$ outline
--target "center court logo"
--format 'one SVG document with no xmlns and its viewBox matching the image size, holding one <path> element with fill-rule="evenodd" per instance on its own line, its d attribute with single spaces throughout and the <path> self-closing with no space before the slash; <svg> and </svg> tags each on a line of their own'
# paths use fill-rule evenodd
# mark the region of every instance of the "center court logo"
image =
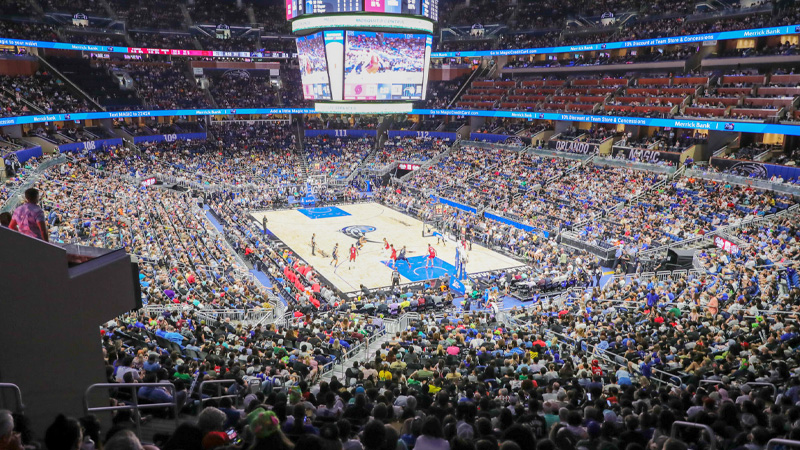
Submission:
<svg viewBox="0 0 800 450">
<path fill-rule="evenodd" d="M 372 232 L 376 230 L 376 228 L 372 226 L 362 225 L 354 225 L 342 228 L 340 231 L 344 234 L 354 239 L 358 240 L 367 233 Z"/>
</svg>

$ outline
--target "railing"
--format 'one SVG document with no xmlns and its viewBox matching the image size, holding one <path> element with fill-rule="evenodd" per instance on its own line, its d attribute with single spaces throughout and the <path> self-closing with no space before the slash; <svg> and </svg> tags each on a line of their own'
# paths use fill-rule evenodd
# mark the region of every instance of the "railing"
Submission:
<svg viewBox="0 0 800 450">
<path fill-rule="evenodd" d="M 748 226 L 756 226 L 762 223 L 768 222 L 783 218 L 796 212 L 800 208 L 800 204 L 796 204 L 781 212 L 743 220 L 737 223 L 721 227 L 704 235 L 675 242 L 670 243 L 666 245 L 639 252 L 639 257 L 648 256 L 654 256 L 663 254 L 671 248 L 684 248 L 697 245 L 698 243 L 706 240 L 711 241 L 714 236 L 727 234 L 734 230 Z"/>
<path fill-rule="evenodd" d="M 648 280 L 655 276 L 660 281 L 667 281 L 665 280 L 677 281 L 681 278 L 686 277 L 690 280 L 703 275 L 703 270 L 691 269 L 693 270 L 679 270 L 671 271 L 649 272 L 623 274 L 613 275 L 606 283 L 612 283 L 620 280 L 624 280 L 627 285 L 636 280 Z"/>
<path fill-rule="evenodd" d="M 795 440 L 781 439 L 775 439 L 769 440 L 764 450 L 771 450 L 775 448 L 780 446 L 787 447 L 800 447 L 800 441 Z"/>
<path fill-rule="evenodd" d="M 766 190 L 779 192 L 792 195 L 800 195 L 800 187 L 781 183 L 774 183 L 768 180 L 758 179 L 722 173 L 706 172 L 691 169 L 686 171 L 686 176 L 707 179 L 720 182 L 725 182 L 739 185 L 750 186 Z"/>
<path fill-rule="evenodd" d="M 241 322 L 254 325 L 259 324 L 270 323 L 275 316 L 273 309 L 248 310 L 242 309 L 196 309 L 187 305 L 147 305 L 138 310 L 148 315 L 161 314 L 166 311 L 191 312 L 200 317 L 208 320 L 223 321 L 228 318 L 235 322 Z"/>
<path fill-rule="evenodd" d="M 671 437 L 675 438 L 677 437 L 677 433 L 680 428 L 693 428 L 700 429 L 707 432 L 709 439 L 709 445 L 710 450 L 716 450 L 716 438 L 714 433 L 712 429 L 707 425 L 696 423 L 681 421 L 675 421 L 672 425 L 671 433 Z"/>
<path fill-rule="evenodd" d="M 773 400 L 777 400 L 777 399 L 779 392 L 777 387 L 775 384 L 766 382 L 749 382 L 744 384 L 748 385 L 746 386 L 757 387 L 770 387 L 772 390 L 773 396 Z"/>
<path fill-rule="evenodd" d="M 576 153 L 564 152 L 558 151 L 554 149 L 550 149 L 533 147 L 528 147 L 524 150 L 528 153 L 533 154 L 540 156 L 545 156 L 549 157 L 556 156 L 560 158 L 567 159 L 576 160 L 580 161 L 584 164 L 592 160 L 594 155 L 589 155 Z M 553 139 L 556 137 L 554 135 L 549 139 Z"/>
<path fill-rule="evenodd" d="M 576 341 L 572 337 L 546 329 L 543 334 L 549 334 L 556 337 L 560 341 L 569 345 L 573 348 L 579 348 L 578 344 L 584 345 L 590 354 L 599 359 L 612 366 L 625 368 L 626 370 L 631 369 L 632 362 L 621 356 L 598 348 L 595 345 L 589 344 L 584 341 Z M 655 368 L 651 368 L 652 376 L 647 379 L 660 383 L 672 386 L 680 386 L 680 380 L 678 376 Z M 656 375 L 663 377 L 659 379 Z"/>
<path fill-rule="evenodd" d="M 396 333 L 400 332 L 404 329 L 401 325 L 401 321 L 397 318 L 383 318 L 385 328 L 386 326 L 387 333 Z"/>
<path fill-rule="evenodd" d="M 558 242 L 563 245 L 586 251 L 606 261 L 613 260 L 617 249 L 609 245 L 608 249 L 601 246 L 588 243 L 578 235 L 567 231 L 562 231 L 559 236 Z"/>
<path fill-rule="evenodd" d="M 628 160 L 619 160 L 607 158 L 596 158 L 593 162 L 597 165 L 601 164 L 611 166 L 651 172 L 670 174 L 676 171 L 678 167 L 672 166 L 665 166 L 643 163 L 635 162 Z"/>
<path fill-rule="evenodd" d="M 9 212 L 17 207 L 24 191 L 40 180 L 45 171 L 57 165 L 67 162 L 68 160 L 67 155 L 59 155 L 59 156 L 46 160 L 39 164 L 13 192 L 9 195 L 5 204 L 0 208 L 0 212 L 9 211 Z"/>
<path fill-rule="evenodd" d="M 172 408 L 176 428 L 178 425 L 178 417 L 179 409 L 177 401 L 175 387 L 170 383 L 100 383 L 89 386 L 84 394 L 84 411 L 87 415 L 91 413 L 100 412 L 108 412 L 113 413 L 117 411 L 128 410 L 134 411 L 136 429 L 137 435 L 141 435 L 141 414 L 138 412 L 145 409 L 166 408 Z M 97 389 L 130 389 L 131 393 L 131 404 L 124 404 L 113 406 L 100 406 L 94 407 L 90 406 L 89 399 L 90 394 Z M 140 405 L 138 397 L 138 389 L 142 387 L 161 387 L 171 391 L 172 398 L 172 402 L 146 404 Z"/>
<path fill-rule="evenodd" d="M 231 398 L 235 400 L 241 397 L 239 393 L 233 394 L 223 394 L 222 391 L 223 385 L 227 385 L 229 387 L 236 384 L 236 380 L 230 379 L 224 380 L 207 380 L 200 383 L 197 391 L 200 395 L 201 400 L 200 404 L 201 406 L 201 410 L 205 408 L 205 402 L 214 400 L 219 400 L 223 398 Z M 217 392 L 216 396 L 212 396 L 204 397 L 204 386 L 214 386 Z"/>
<path fill-rule="evenodd" d="M 472 72 L 466 81 L 456 93 L 450 102 L 447 106 L 447 109 L 451 107 L 458 101 L 461 96 L 471 85 L 474 80 L 482 77 L 489 72 L 486 66 L 482 66 Z"/>
<path fill-rule="evenodd" d="M 769 387 L 772 389 L 773 399 L 777 400 L 778 395 L 779 391 L 776 385 L 772 383 L 764 382 L 748 382 L 744 384 L 751 387 Z M 724 383 L 718 380 L 704 379 L 699 381 L 699 385 L 708 384 L 713 384 L 715 385 Z"/>
<path fill-rule="evenodd" d="M 0 383 L 0 391 L 12 391 L 15 399 L 15 406 L 14 411 L 18 413 L 24 413 L 24 405 L 22 399 L 21 391 L 19 387 L 15 384 L 11 383 Z M 0 395 L 0 399 L 5 399 L 5 395 Z"/>
<path fill-rule="evenodd" d="M 249 310 L 227 309 L 220 309 L 218 310 L 197 310 L 196 314 L 201 317 L 219 321 L 224 321 L 227 319 L 248 324 L 271 323 L 271 319 L 275 318 L 273 309 Z"/>
</svg>

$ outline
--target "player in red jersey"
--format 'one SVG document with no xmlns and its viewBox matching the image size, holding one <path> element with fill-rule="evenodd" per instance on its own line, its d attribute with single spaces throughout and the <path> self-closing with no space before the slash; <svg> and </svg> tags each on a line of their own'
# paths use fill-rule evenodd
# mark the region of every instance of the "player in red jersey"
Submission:
<svg viewBox="0 0 800 450">
<path fill-rule="evenodd" d="M 429 244 L 428 247 L 428 258 L 426 259 L 426 263 L 425 268 L 427 269 L 430 265 L 430 267 L 434 267 L 434 259 L 436 256 L 436 252 L 434 248 Z"/>
<path fill-rule="evenodd" d="M 392 268 L 396 270 L 397 250 L 393 247 L 393 243 L 391 246 L 390 244 L 390 250 L 391 254 L 390 255 L 390 259 L 392 263 Z"/>
<path fill-rule="evenodd" d="M 353 263 L 355 262 L 358 250 L 357 250 L 356 246 L 351 244 L 349 255 L 349 258 L 348 269 L 352 269 Z"/>
<path fill-rule="evenodd" d="M 390 245 L 385 237 L 384 239 L 383 237 L 383 249 L 385 257 L 388 257 L 389 255 L 390 249 Z"/>
</svg>

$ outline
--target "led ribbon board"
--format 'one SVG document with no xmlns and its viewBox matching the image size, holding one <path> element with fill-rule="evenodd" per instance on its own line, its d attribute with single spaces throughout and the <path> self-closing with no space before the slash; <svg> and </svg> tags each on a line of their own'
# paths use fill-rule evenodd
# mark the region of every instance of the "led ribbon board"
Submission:
<svg viewBox="0 0 800 450">
<path fill-rule="evenodd" d="M 449 52 L 433 52 L 432 58 L 464 57 L 502 56 L 562 53 L 589 51 L 600 51 L 629 48 L 696 43 L 706 41 L 764 37 L 796 34 L 800 34 L 800 25 L 783 26 L 745 30 L 727 31 L 695 35 L 666 37 L 640 40 L 551 47 L 519 49 L 475 51 Z"/>
<path fill-rule="evenodd" d="M 724 40 L 800 34 L 800 25 L 784 26 L 701 34 L 697 35 L 668 37 L 640 40 L 565 46 L 519 49 L 451 52 L 435 52 L 430 55 L 434 58 L 498 56 L 562 53 L 586 51 L 597 51 L 641 47 L 693 43 L 716 40 Z M 262 53 L 247 51 L 224 51 L 125 47 L 54 42 L 6 38 L 0 37 L 0 45 L 96 52 L 182 56 L 223 57 L 273 57 L 283 52 L 268 52 Z M 433 33 L 433 23 L 424 19 L 408 17 L 399 17 L 360 14 L 323 17 L 304 17 L 293 22 L 293 32 L 318 28 L 340 28 L 344 27 L 367 28 L 393 28 Z"/>
<path fill-rule="evenodd" d="M 128 111 L 37 115 L 0 118 L 0 126 L 8 126 L 22 124 L 114 118 L 181 116 L 265 115 L 282 114 L 310 114 L 325 112 L 350 114 L 357 113 L 366 114 L 402 112 L 417 115 L 510 118 L 538 120 L 547 120 L 664 127 L 750 133 L 768 133 L 800 136 L 800 125 L 793 125 L 696 119 L 668 119 L 561 113 L 549 113 L 508 111 L 425 109 L 400 110 L 405 104 L 384 104 L 378 103 L 366 105 L 360 103 L 320 104 L 314 105 L 321 109 L 301 108 L 255 108 Z"/>
</svg>

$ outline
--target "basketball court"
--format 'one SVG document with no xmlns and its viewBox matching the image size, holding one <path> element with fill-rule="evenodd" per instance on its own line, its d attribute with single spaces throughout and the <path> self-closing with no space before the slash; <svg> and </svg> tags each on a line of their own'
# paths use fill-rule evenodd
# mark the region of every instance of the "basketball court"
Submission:
<svg viewBox="0 0 800 450">
<path fill-rule="evenodd" d="M 377 203 L 356 204 L 326 207 L 283 210 L 251 213 L 260 223 L 265 216 L 268 220 L 267 229 L 286 245 L 295 254 L 315 267 L 319 273 L 344 293 L 359 291 L 362 284 L 371 289 L 390 286 L 392 269 L 388 256 L 383 249 L 384 237 L 399 251 L 405 244 L 409 263 L 401 262 L 397 264 L 401 279 L 401 285 L 433 279 L 454 273 L 456 241 L 448 241 L 446 245 L 436 245 L 436 237 L 422 237 L 423 225 L 421 221 Z M 518 261 L 473 243 L 466 269 L 469 274 L 523 266 Z M 357 243 L 359 236 L 364 236 L 367 240 L 351 269 L 348 262 L 350 245 Z M 427 247 L 430 242 L 438 253 L 431 267 L 426 268 Z M 336 243 L 339 243 L 339 265 L 335 268 L 331 263 L 331 253 Z M 317 255 L 311 255 L 311 235 L 316 232 Z"/>
</svg>

